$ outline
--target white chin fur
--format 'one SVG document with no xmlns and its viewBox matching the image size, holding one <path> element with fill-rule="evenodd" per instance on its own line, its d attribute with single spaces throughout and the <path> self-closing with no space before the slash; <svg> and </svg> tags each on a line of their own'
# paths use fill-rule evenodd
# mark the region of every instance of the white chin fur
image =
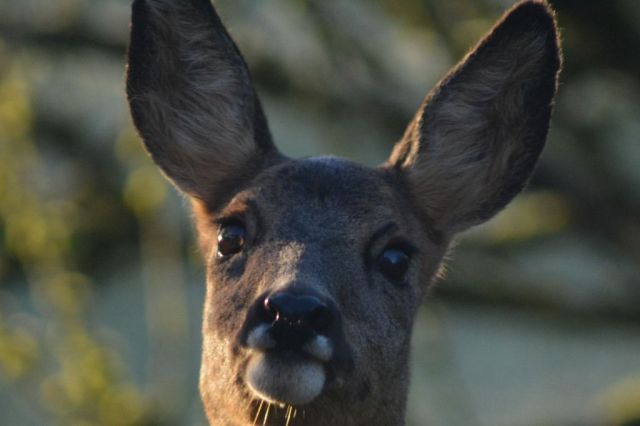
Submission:
<svg viewBox="0 0 640 426">
<path fill-rule="evenodd" d="M 312 401 L 321 393 L 326 379 L 323 366 L 318 361 L 299 359 L 283 359 L 277 355 L 273 354 L 255 353 L 249 363 L 246 375 L 246 381 L 251 390 L 259 397 L 270 402 L 294 405 L 303 405 Z"/>
</svg>

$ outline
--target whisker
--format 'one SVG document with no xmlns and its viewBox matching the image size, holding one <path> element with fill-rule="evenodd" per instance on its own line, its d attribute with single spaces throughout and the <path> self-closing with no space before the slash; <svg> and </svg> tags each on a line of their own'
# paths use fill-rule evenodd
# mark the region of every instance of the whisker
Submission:
<svg viewBox="0 0 640 426">
<path fill-rule="evenodd" d="M 292 416 L 292 406 L 288 406 L 287 408 L 286 417 L 286 422 L 285 426 L 289 426 Z"/>
<path fill-rule="evenodd" d="M 257 422 L 264 403 L 264 400 L 261 400 L 259 405 L 253 422 L 253 426 L 257 425 Z"/>
<path fill-rule="evenodd" d="M 268 418 L 269 412 L 271 405 L 271 403 L 268 403 L 265 414 L 263 422 L 263 426 L 265 426 L 267 424 L 267 420 Z"/>
</svg>

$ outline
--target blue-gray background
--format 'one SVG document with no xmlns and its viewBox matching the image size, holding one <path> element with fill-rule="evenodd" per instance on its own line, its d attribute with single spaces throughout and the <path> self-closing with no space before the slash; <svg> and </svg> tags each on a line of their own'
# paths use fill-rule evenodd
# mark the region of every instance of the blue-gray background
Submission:
<svg viewBox="0 0 640 426">
<path fill-rule="evenodd" d="M 161 176 L 144 153 L 130 123 L 123 88 L 130 2 L 123 0 L 0 0 L 0 425 L 203 425 L 204 421 L 197 391 L 203 275 L 185 203 Z M 493 221 L 464 235 L 448 268 L 447 279 L 435 289 L 419 315 L 414 341 L 413 376 L 409 409 L 409 425 L 631 425 L 640 418 L 640 1 L 556 0 L 565 49 L 565 67 L 548 145 L 530 188 Z M 426 92 L 513 2 L 509 0 L 217 0 L 218 9 L 246 57 L 264 102 L 276 141 L 284 152 L 294 156 L 333 153 L 373 165 L 383 161 Z"/>
</svg>

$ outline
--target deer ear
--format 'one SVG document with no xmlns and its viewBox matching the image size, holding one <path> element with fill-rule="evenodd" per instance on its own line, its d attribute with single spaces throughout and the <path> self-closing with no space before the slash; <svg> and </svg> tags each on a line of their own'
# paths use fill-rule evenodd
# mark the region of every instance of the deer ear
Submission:
<svg viewBox="0 0 640 426">
<path fill-rule="evenodd" d="M 437 227 L 444 231 L 457 232 L 489 219 L 507 204 L 525 185 L 533 170 L 545 142 L 561 62 L 558 36 L 553 13 L 543 1 L 524 1 L 512 8 L 488 34 L 428 95 L 393 152 L 385 167 L 401 174 L 418 204 Z"/>
<path fill-rule="evenodd" d="M 133 4 L 127 80 L 127 94 L 134 123 L 153 159 L 178 187 L 190 195 L 207 201 L 231 183 L 252 177 L 267 159 L 276 153 L 260 103 L 253 87 L 247 66 L 213 8 L 209 0 L 135 0 Z"/>
</svg>

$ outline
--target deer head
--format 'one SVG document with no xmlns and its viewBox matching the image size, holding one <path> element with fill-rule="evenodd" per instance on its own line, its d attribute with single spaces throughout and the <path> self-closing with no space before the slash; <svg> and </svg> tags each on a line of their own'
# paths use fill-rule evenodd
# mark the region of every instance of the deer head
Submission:
<svg viewBox="0 0 640 426">
<path fill-rule="evenodd" d="M 435 277 L 454 235 L 495 215 L 526 185 L 545 142 L 560 63 L 558 39 L 553 13 L 543 1 L 525 1 L 513 7 L 459 64 L 429 93 L 386 163 L 373 169 L 336 157 L 289 159 L 276 150 L 246 64 L 208 0 L 134 0 L 127 86 L 132 118 L 151 156 L 170 180 L 191 199 L 207 273 L 200 389 L 209 421 L 214 425 L 248 425 L 260 414 L 266 424 L 343 425 L 394 425 L 403 424 L 408 381 L 408 356 L 414 318 L 423 296 Z"/>
</svg>

